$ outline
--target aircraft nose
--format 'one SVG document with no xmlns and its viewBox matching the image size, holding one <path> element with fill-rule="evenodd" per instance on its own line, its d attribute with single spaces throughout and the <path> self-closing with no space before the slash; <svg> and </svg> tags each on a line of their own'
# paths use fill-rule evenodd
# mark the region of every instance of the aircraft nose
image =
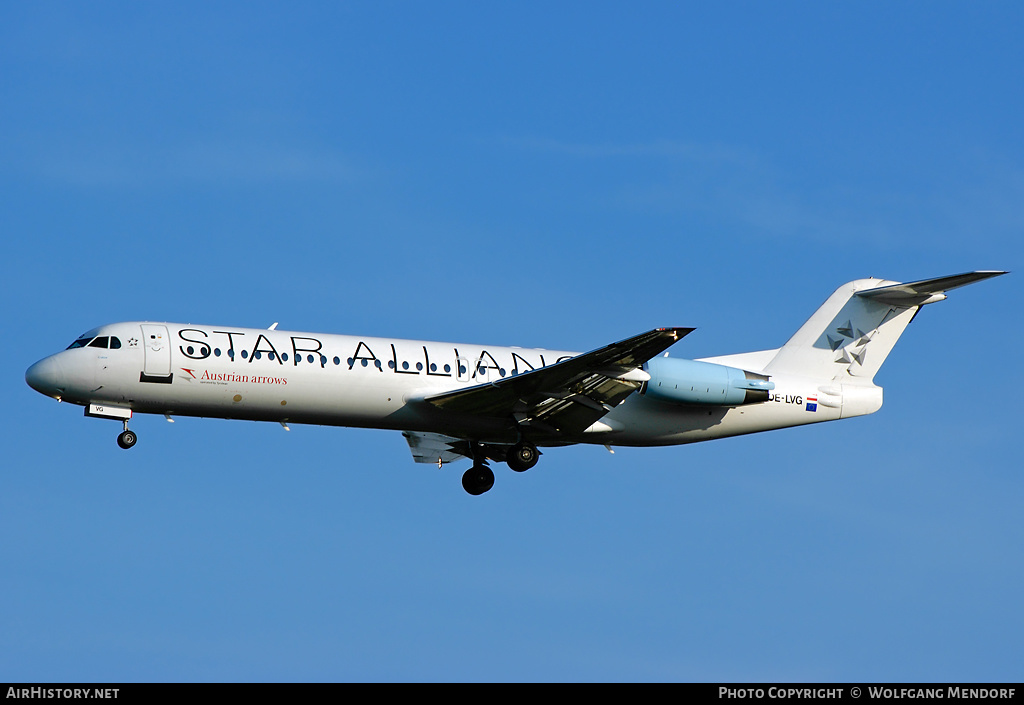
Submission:
<svg viewBox="0 0 1024 705">
<path fill-rule="evenodd" d="M 64 375 L 59 362 L 52 356 L 37 362 L 28 368 L 25 374 L 26 381 L 30 387 L 47 396 L 58 397 L 64 392 L 65 384 Z"/>
</svg>

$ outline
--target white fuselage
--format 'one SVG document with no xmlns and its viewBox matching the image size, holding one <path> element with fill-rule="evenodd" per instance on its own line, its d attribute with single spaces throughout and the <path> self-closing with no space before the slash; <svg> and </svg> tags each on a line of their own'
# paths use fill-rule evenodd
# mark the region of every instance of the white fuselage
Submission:
<svg viewBox="0 0 1024 705">
<path fill-rule="evenodd" d="M 144 413 L 389 429 L 443 434 L 485 442 L 514 442 L 504 421 L 447 413 L 419 401 L 427 395 L 484 384 L 554 364 L 578 355 L 574 352 L 227 327 L 184 324 L 130 322 L 104 326 L 89 332 L 81 340 L 92 338 L 94 344 L 68 349 L 40 361 L 25 375 L 33 387 L 47 395 L 77 404 L 97 404 Z M 773 375 L 774 389 L 768 402 L 731 406 L 697 406 L 666 403 L 634 393 L 583 433 L 561 438 L 559 444 L 586 443 L 639 446 L 681 444 L 872 413 L 881 406 L 881 389 L 870 384 L 840 385 L 827 380 Z M 746 356 L 708 360 L 733 365 Z M 752 364 L 766 355 L 751 354 L 746 361 Z M 106 339 L 106 348 L 95 344 Z"/>
</svg>

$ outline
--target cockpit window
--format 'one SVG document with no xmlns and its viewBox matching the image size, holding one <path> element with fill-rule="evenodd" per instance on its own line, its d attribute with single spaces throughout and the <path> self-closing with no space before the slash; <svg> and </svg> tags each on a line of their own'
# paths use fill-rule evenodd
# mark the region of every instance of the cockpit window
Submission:
<svg viewBox="0 0 1024 705">
<path fill-rule="evenodd" d="M 86 335 L 76 340 L 67 348 L 68 350 L 77 348 L 90 347 L 105 349 L 120 349 L 122 346 L 120 339 L 114 336 L 108 336 L 94 337 L 90 335 Z"/>
<path fill-rule="evenodd" d="M 93 339 L 91 336 L 80 338 L 75 341 L 67 348 L 68 350 L 78 348 L 85 347 Z"/>
</svg>

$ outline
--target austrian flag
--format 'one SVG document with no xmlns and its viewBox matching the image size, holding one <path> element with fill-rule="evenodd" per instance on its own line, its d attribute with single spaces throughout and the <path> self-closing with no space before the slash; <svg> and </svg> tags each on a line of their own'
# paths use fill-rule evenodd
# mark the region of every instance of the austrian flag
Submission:
<svg viewBox="0 0 1024 705">
<path fill-rule="evenodd" d="M 817 406 L 817 396 L 812 397 L 808 396 L 806 400 L 806 411 L 812 412 L 816 412 Z"/>
</svg>

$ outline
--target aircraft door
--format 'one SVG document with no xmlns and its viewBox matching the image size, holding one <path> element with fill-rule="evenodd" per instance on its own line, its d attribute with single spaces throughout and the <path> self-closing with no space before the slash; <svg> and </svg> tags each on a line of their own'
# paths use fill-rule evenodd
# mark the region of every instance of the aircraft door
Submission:
<svg viewBox="0 0 1024 705">
<path fill-rule="evenodd" d="M 457 381 L 462 382 L 469 382 L 472 376 L 470 362 L 467 358 L 459 356 L 456 360 L 457 367 L 456 374 Z"/>
<path fill-rule="evenodd" d="M 144 342 L 145 358 L 142 381 L 150 381 L 169 382 L 171 378 L 171 354 L 169 337 L 166 326 L 158 324 L 141 324 L 142 333 Z"/>
</svg>

